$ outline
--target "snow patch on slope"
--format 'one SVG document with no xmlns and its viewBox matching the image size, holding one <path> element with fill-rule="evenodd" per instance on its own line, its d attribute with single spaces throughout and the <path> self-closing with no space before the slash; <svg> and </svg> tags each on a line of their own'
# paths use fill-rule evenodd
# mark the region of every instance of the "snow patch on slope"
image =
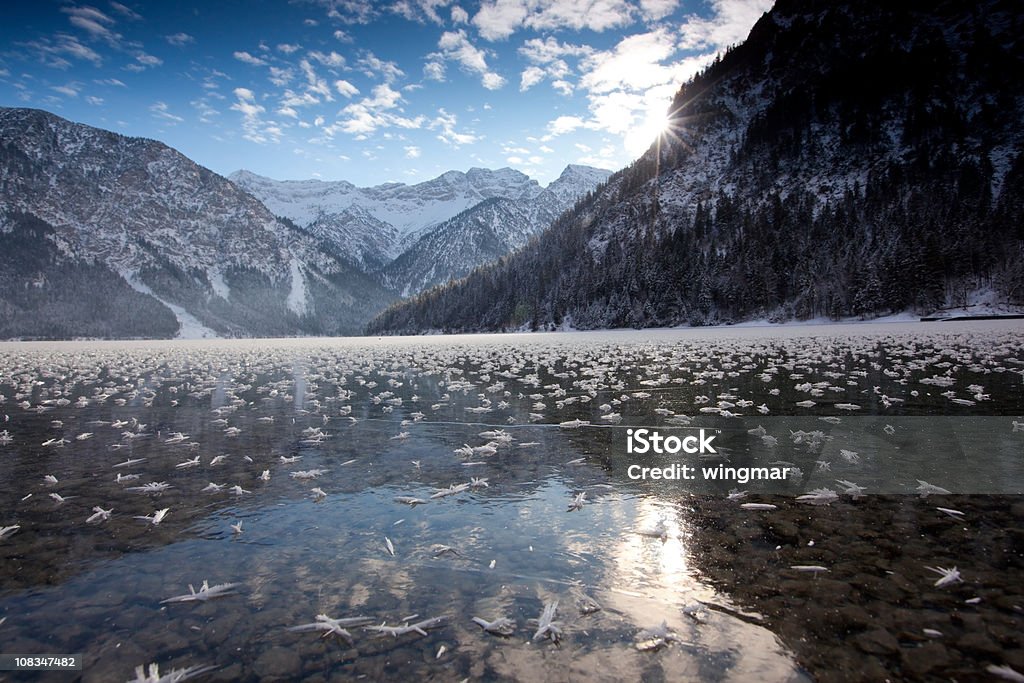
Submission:
<svg viewBox="0 0 1024 683">
<path fill-rule="evenodd" d="M 220 336 L 215 331 L 202 324 L 197 318 L 182 307 L 167 301 L 158 296 L 147 285 L 136 279 L 136 274 L 123 270 L 120 274 L 131 287 L 137 291 L 151 296 L 172 311 L 179 324 L 179 329 L 175 339 L 202 339 L 217 338 Z"/>
<path fill-rule="evenodd" d="M 291 284 L 290 291 L 287 298 L 287 308 L 300 316 L 305 315 L 308 310 L 308 287 L 306 281 L 305 276 L 297 259 L 292 259 L 290 267 Z"/>
<path fill-rule="evenodd" d="M 219 296 L 226 301 L 228 301 L 230 297 L 230 289 L 223 277 L 223 273 L 218 269 L 210 269 L 207 273 L 212 288 L 215 295 Z"/>
</svg>

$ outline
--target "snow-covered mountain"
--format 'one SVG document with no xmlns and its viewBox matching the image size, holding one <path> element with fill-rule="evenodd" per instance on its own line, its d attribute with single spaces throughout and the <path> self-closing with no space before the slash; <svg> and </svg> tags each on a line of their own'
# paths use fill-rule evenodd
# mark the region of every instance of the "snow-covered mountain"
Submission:
<svg viewBox="0 0 1024 683">
<path fill-rule="evenodd" d="M 525 244 L 536 231 L 534 217 L 521 202 L 498 197 L 486 200 L 426 232 L 396 259 L 386 266 L 383 273 L 385 283 L 403 296 L 467 275 L 477 265 L 493 261 Z"/>
<path fill-rule="evenodd" d="M 370 332 L 435 330 L 462 331 L 570 325 L 582 328 L 717 323 L 754 319 L 871 317 L 906 310 L 923 312 L 967 301 L 972 291 L 993 290 L 1009 303 L 1024 303 L 1024 125 L 1024 25 L 1024 13 L 1006 0 L 914 0 L 903 3 L 780 0 L 754 26 L 748 38 L 680 89 L 670 108 L 671 128 L 648 152 L 520 251 L 450 287 L 427 291 L 411 301 L 390 308 L 370 325 Z"/>
<path fill-rule="evenodd" d="M 277 218 L 265 206 L 232 183 L 157 141 L 129 137 L 71 122 L 39 110 L 0 107 L 0 336 L 81 336 L 267 335 L 354 332 L 370 315 L 394 298 L 361 270 L 310 233 Z"/>
<path fill-rule="evenodd" d="M 473 167 L 468 172 L 450 171 L 428 181 L 414 185 L 395 183 L 361 189 L 346 181 L 278 181 L 240 170 L 228 176 L 236 184 L 264 203 L 272 211 L 314 234 L 341 254 L 358 262 L 370 272 L 380 272 L 386 285 L 405 296 L 428 286 L 456 278 L 525 244 L 529 237 L 547 227 L 551 221 L 604 181 L 610 172 L 590 167 L 570 165 L 546 189 L 524 174 L 509 168 L 494 170 Z M 477 232 L 482 224 L 495 216 L 490 200 L 503 200 L 514 218 L 514 225 L 494 225 L 500 236 L 480 242 Z M 462 249 L 463 240 L 477 240 L 480 248 Z M 445 238 L 431 235 L 444 225 Z M 482 217 L 473 218 L 478 206 Z M 457 226 L 467 225 L 464 233 Z"/>
<path fill-rule="evenodd" d="M 381 271 L 384 284 L 405 298 L 430 287 L 464 277 L 477 267 L 492 262 L 526 245 L 529 240 L 548 226 L 561 214 L 598 187 L 608 178 L 609 172 L 587 166 L 569 165 L 558 178 L 537 194 L 527 199 L 496 197 L 485 200 L 440 224 L 420 230 L 398 257 Z"/>
</svg>

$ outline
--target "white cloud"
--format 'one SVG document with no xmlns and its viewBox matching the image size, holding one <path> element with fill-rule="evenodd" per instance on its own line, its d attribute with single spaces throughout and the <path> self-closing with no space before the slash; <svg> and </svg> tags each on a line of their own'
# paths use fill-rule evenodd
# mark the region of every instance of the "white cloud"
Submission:
<svg viewBox="0 0 1024 683">
<path fill-rule="evenodd" d="M 358 88 L 346 80 L 343 79 L 335 81 L 335 87 L 339 94 L 349 98 L 359 93 Z"/>
<path fill-rule="evenodd" d="M 277 49 L 281 52 L 285 54 L 292 54 L 300 50 L 302 46 L 297 44 L 282 43 L 277 45 Z"/>
<path fill-rule="evenodd" d="M 337 21 L 349 24 L 367 24 L 379 14 L 378 5 L 374 0 L 310 0 L 311 4 L 317 5 L 324 9 L 328 18 Z"/>
<path fill-rule="evenodd" d="M 451 0 L 396 0 L 387 8 L 392 12 L 412 21 L 420 22 L 429 21 L 435 24 L 441 25 L 445 22 L 438 13 L 438 9 L 446 7 Z"/>
<path fill-rule="evenodd" d="M 550 122 L 547 127 L 548 133 L 544 139 L 549 139 L 552 137 L 568 133 L 585 126 L 585 121 L 578 116 L 562 115 Z"/>
<path fill-rule="evenodd" d="M 421 116 L 410 118 L 402 115 L 399 105 L 402 101 L 401 93 L 391 88 L 389 84 L 383 83 L 374 87 L 370 96 L 346 106 L 340 113 L 346 117 L 336 124 L 324 129 L 329 137 L 337 130 L 353 135 L 368 135 L 381 128 L 396 127 L 410 129 L 420 128 L 426 120 Z"/>
<path fill-rule="evenodd" d="M 153 55 L 148 54 L 144 52 L 139 52 L 135 57 L 136 61 L 145 67 L 159 66 L 163 64 L 163 60 Z"/>
<path fill-rule="evenodd" d="M 340 68 L 345 66 L 345 58 L 333 50 L 328 53 L 324 53 L 319 51 L 312 51 L 308 53 L 309 57 L 320 63 L 322 65 L 331 68 Z"/>
<path fill-rule="evenodd" d="M 50 89 L 66 96 L 70 98 L 77 97 L 81 89 L 81 85 L 77 83 L 68 83 L 61 86 L 51 86 Z"/>
<path fill-rule="evenodd" d="M 237 101 L 229 108 L 242 114 L 243 138 L 256 143 L 261 144 L 268 142 L 278 143 L 283 133 L 282 128 L 272 121 L 265 121 L 260 117 L 265 111 L 264 107 L 256 103 L 254 93 L 249 89 L 240 86 L 233 91 Z"/>
<path fill-rule="evenodd" d="M 622 166 L 620 159 L 619 151 L 614 145 L 605 145 L 595 154 L 585 154 L 577 159 L 577 163 L 590 166 L 612 170 Z"/>
<path fill-rule="evenodd" d="M 141 15 L 119 2 L 111 1 L 110 4 L 111 8 L 129 20 L 138 21 L 144 19 Z"/>
<path fill-rule="evenodd" d="M 523 71 L 520 90 L 528 89 L 546 78 L 550 80 L 552 87 L 561 94 L 568 96 L 574 92 L 574 85 L 567 78 L 573 73 L 564 58 L 585 58 L 593 54 L 594 50 L 590 46 L 562 43 L 550 36 L 545 39 L 536 38 L 525 41 L 518 51 L 524 57 L 533 64 Z"/>
<path fill-rule="evenodd" d="M 18 46 L 27 48 L 44 65 L 52 68 L 63 69 L 69 68 L 71 63 L 65 56 L 84 61 L 88 61 L 97 66 L 101 65 L 103 60 L 100 54 L 91 48 L 81 43 L 77 37 L 68 34 L 58 33 L 52 38 L 42 38 L 38 40 L 17 44 Z"/>
<path fill-rule="evenodd" d="M 451 22 L 456 25 L 469 23 L 469 15 L 467 11 L 458 5 L 454 5 L 451 10 Z"/>
<path fill-rule="evenodd" d="M 640 0 L 640 5 L 641 11 L 645 19 L 652 20 L 659 20 L 667 16 L 673 12 L 679 4 L 679 0 Z"/>
<path fill-rule="evenodd" d="M 421 155 L 421 150 L 418 146 L 411 145 L 404 147 L 406 154 L 405 153 L 406 158 L 413 159 L 419 158 Z"/>
<path fill-rule="evenodd" d="M 246 51 L 236 51 L 232 54 L 234 58 L 242 62 L 255 66 L 264 66 L 268 63 L 263 59 L 255 56 Z"/>
<path fill-rule="evenodd" d="M 62 7 L 60 11 L 69 15 L 69 20 L 72 25 L 89 33 L 91 37 L 104 40 L 113 46 L 119 44 L 122 36 L 111 29 L 116 22 L 98 9 L 87 6 L 78 7 L 74 6 Z"/>
<path fill-rule="evenodd" d="M 366 106 L 376 109 L 391 109 L 397 107 L 402 100 L 401 94 L 397 91 L 393 90 L 388 84 L 381 84 L 374 87 L 372 91 L 373 98 L 364 99 L 363 102 Z"/>
<path fill-rule="evenodd" d="M 440 130 L 436 138 L 449 145 L 456 147 L 464 145 L 474 144 L 479 138 L 471 133 L 461 133 L 455 130 L 457 122 L 457 118 L 454 114 L 448 113 L 445 109 L 441 108 L 438 112 L 438 116 L 429 123 L 428 128 L 432 130 Z"/>
<path fill-rule="evenodd" d="M 569 96 L 573 94 L 574 90 L 573 84 L 568 81 L 562 79 L 552 80 L 551 87 L 564 96 Z"/>
<path fill-rule="evenodd" d="M 445 80 L 445 67 L 443 63 L 438 61 L 429 61 L 424 65 L 423 70 L 424 75 L 426 79 L 442 82 Z"/>
<path fill-rule="evenodd" d="M 89 104 L 95 106 L 99 106 L 104 103 L 104 99 L 99 97 L 93 96 L 85 96 L 85 101 Z"/>
<path fill-rule="evenodd" d="M 306 92 L 298 93 L 290 89 L 285 89 L 281 101 L 281 106 L 290 108 L 297 107 L 302 107 L 315 105 L 320 103 L 320 99 L 313 94 L 307 91 Z"/>
<path fill-rule="evenodd" d="M 300 61 L 300 67 L 307 79 L 307 92 L 315 94 L 330 102 L 334 99 L 329 85 L 326 80 L 320 78 L 313 67 L 308 60 L 304 59 Z"/>
<path fill-rule="evenodd" d="M 672 81 L 677 74 L 671 65 L 662 63 L 676 51 L 674 36 L 664 29 L 660 28 L 650 32 L 628 36 L 620 41 L 612 50 L 595 53 L 584 60 L 584 67 L 587 72 L 581 80 L 581 85 L 593 92 L 604 93 L 620 89 L 639 90 Z"/>
<path fill-rule="evenodd" d="M 688 50 L 711 48 L 716 51 L 745 39 L 754 23 L 773 6 L 774 0 L 710 0 L 714 12 L 707 18 L 692 16 L 679 28 L 681 33 L 680 48 Z"/>
<path fill-rule="evenodd" d="M 396 63 L 378 58 L 372 52 L 366 51 L 356 64 L 366 76 L 373 78 L 378 77 L 389 83 L 406 74 L 398 67 Z"/>
<path fill-rule="evenodd" d="M 473 45 L 463 28 L 456 31 L 445 31 L 439 40 L 438 45 L 441 52 L 430 56 L 438 57 L 458 63 L 463 70 L 480 76 L 483 86 L 490 90 L 500 89 L 506 82 L 502 76 L 490 70 L 487 63 L 487 53 Z"/>
<path fill-rule="evenodd" d="M 181 47 L 195 42 L 195 38 L 187 33 L 181 32 L 165 36 L 165 40 L 170 44 L 174 46 Z"/>
<path fill-rule="evenodd" d="M 485 0 L 472 20 L 482 37 L 491 41 L 505 39 L 522 27 L 540 31 L 569 29 L 576 30 L 586 29 L 599 32 L 632 23 L 636 10 L 628 0 Z"/>
<path fill-rule="evenodd" d="M 269 69 L 270 74 L 269 79 L 273 84 L 281 88 L 291 82 L 295 75 L 293 70 L 289 68 L 283 68 L 274 66 L 270 66 Z"/>
<path fill-rule="evenodd" d="M 519 28 L 525 20 L 528 11 L 525 2 L 521 0 L 493 0 L 483 2 L 472 21 L 483 38 L 493 41 L 507 38 Z"/>
<path fill-rule="evenodd" d="M 538 64 L 548 64 L 564 57 L 584 57 L 593 53 L 594 49 L 587 45 L 578 45 L 567 43 L 561 43 L 553 37 L 549 36 L 543 40 L 536 38 L 525 41 L 518 51 L 522 55 L 532 62 Z"/>
<path fill-rule="evenodd" d="M 169 107 L 164 101 L 159 101 L 148 107 L 155 117 L 172 123 L 173 124 L 183 122 L 183 118 L 170 112 Z"/>
<path fill-rule="evenodd" d="M 219 116 L 220 112 L 209 104 L 204 97 L 190 102 L 191 106 L 196 109 L 199 114 L 200 122 L 209 123 L 213 122 L 215 116 Z"/>
<path fill-rule="evenodd" d="M 482 75 L 482 85 L 489 90 L 497 90 L 503 87 L 506 83 L 506 79 L 498 74 L 493 72 L 489 72 Z"/>
<path fill-rule="evenodd" d="M 521 73 L 520 91 L 525 91 L 543 80 L 545 76 L 545 71 L 537 66 L 530 66 Z"/>
<path fill-rule="evenodd" d="M 96 83 L 102 85 L 121 87 L 127 87 L 125 83 L 117 79 L 110 78 L 108 79 L 102 79 L 94 81 Z"/>
</svg>

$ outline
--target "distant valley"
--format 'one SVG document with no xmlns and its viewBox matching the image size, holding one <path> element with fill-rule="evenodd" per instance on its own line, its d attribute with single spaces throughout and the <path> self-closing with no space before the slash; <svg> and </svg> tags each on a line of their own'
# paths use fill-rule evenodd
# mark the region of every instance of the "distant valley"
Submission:
<svg viewBox="0 0 1024 683">
<path fill-rule="evenodd" d="M 608 172 L 573 165 L 546 188 L 512 169 L 453 171 L 417 186 L 394 184 L 362 189 L 345 182 L 275 181 L 240 170 L 229 181 L 158 141 L 128 137 L 68 121 L 43 110 L 0 108 L 0 338 L 138 338 L 360 334 L 371 317 L 397 298 L 455 278 L 526 243 L 579 198 L 596 189 Z"/>
</svg>

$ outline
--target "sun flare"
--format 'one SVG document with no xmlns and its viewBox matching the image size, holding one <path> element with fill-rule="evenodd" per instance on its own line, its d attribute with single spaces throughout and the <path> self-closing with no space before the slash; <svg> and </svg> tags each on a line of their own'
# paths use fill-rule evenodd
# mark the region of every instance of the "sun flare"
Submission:
<svg viewBox="0 0 1024 683">
<path fill-rule="evenodd" d="M 669 129 L 669 119 L 665 111 L 659 109 L 648 111 L 641 120 L 625 134 L 624 144 L 629 153 L 635 156 L 639 156 L 653 144 L 667 133 Z"/>
</svg>

